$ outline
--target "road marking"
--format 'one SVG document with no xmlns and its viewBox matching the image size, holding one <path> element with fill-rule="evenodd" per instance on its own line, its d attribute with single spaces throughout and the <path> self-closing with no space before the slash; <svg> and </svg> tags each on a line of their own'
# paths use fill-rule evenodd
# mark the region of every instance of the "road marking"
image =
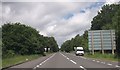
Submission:
<svg viewBox="0 0 120 70">
<path fill-rule="evenodd" d="M 96 61 L 99 63 L 101 61 Z"/>
<path fill-rule="evenodd" d="M 70 60 L 72 63 L 77 64 L 75 61 L 71 60 Z"/>
<path fill-rule="evenodd" d="M 34 69 L 38 68 L 36 67 L 32 68 Z"/>
<path fill-rule="evenodd" d="M 53 57 L 55 54 L 52 55 L 52 56 L 45 60 L 46 61 L 41 62 L 41 65 Z"/>
<path fill-rule="evenodd" d="M 66 56 L 63 57 L 68 58 Z"/>
<path fill-rule="evenodd" d="M 80 68 L 85 68 L 82 66 L 80 66 Z"/>
<path fill-rule="evenodd" d="M 116 65 L 115 67 L 120 67 L 120 66 Z"/>
<path fill-rule="evenodd" d="M 50 59 L 54 56 L 55 56 L 56 53 L 54 54 L 50 57 L 45 60 L 38 65 L 33 68 L 34 69 L 38 68 L 39 66 L 40 65 L 41 65 Z"/>
<path fill-rule="evenodd" d="M 91 60 L 94 61 L 96 60 Z"/>
<path fill-rule="evenodd" d="M 86 70 L 83 66 L 82 66 L 79 67 L 83 69 Z"/>
<path fill-rule="evenodd" d="M 41 63 L 38 65 L 43 65 Z"/>
<path fill-rule="evenodd" d="M 105 64 L 105 62 L 102 62 L 100 63 Z"/>
<path fill-rule="evenodd" d="M 67 59 L 69 60 L 68 56 Z"/>
<path fill-rule="evenodd" d="M 39 66 L 40 65 L 35 66 L 38 68 Z"/>
<path fill-rule="evenodd" d="M 109 66 L 113 65 L 109 63 L 106 65 L 111 65 Z"/>
<path fill-rule="evenodd" d="M 60 54 L 65 57 L 67 57 L 61 53 Z"/>
<path fill-rule="evenodd" d="M 67 59 L 69 60 L 69 58 L 61 53 L 60 54 L 62 55 Z"/>
<path fill-rule="evenodd" d="M 61 53 L 60 54 L 62 55 L 67 59 L 71 61 L 72 63 L 77 64 L 75 61 L 71 60 L 66 56 Z"/>
</svg>

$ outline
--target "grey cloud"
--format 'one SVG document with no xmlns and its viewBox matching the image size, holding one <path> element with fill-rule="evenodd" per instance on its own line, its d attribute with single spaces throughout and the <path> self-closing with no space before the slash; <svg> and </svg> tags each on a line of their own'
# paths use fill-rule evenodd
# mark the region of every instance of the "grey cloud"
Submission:
<svg viewBox="0 0 120 70">
<path fill-rule="evenodd" d="M 96 14 L 99 9 L 99 6 L 98 8 L 88 9 L 84 9 L 87 7 L 94 3 L 95 2 L 80 2 L 76 3 L 76 2 L 71 3 L 57 2 L 44 2 L 46 3 L 38 2 L 39 3 L 35 2 L 7 2 L 3 3 L 3 12 L 2 10 L 3 16 L 3 23 L 11 21 L 12 22 L 22 22 L 22 23 L 30 26 L 35 28 L 40 31 L 40 34 L 42 34 L 46 36 L 54 36 L 57 41 L 59 45 L 60 46 L 65 40 L 70 39 L 76 35 L 77 34 L 78 34 L 82 35 L 85 30 L 89 29 L 91 24 L 90 22 L 92 19 Z M 67 19 L 63 18 L 69 13 L 74 13 L 72 14 L 74 15 Z M 83 9 L 85 10 L 85 13 L 80 13 L 80 10 Z"/>
</svg>

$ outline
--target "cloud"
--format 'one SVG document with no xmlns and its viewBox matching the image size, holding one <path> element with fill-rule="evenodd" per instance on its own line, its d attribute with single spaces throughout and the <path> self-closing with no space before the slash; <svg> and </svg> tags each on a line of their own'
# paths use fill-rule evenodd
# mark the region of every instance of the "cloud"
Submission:
<svg viewBox="0 0 120 70">
<path fill-rule="evenodd" d="M 99 0 L 3 0 L 3 2 L 99 2 Z M 104 2 L 102 0 L 100 1 Z"/>
<path fill-rule="evenodd" d="M 106 4 L 111 4 L 119 2 L 120 0 L 105 0 L 106 2 Z"/>
<path fill-rule="evenodd" d="M 120 1 L 118 0 L 0 0 L 3 2 L 107 2 L 112 3 Z"/>
<path fill-rule="evenodd" d="M 59 45 L 59 46 L 66 40 L 70 39 L 78 34 L 82 35 L 84 31 L 89 29 L 91 25 L 92 18 L 96 15 L 99 10 L 104 3 L 99 4 L 96 2 L 3 2 L 2 5 L 2 18 L 4 19 L 0 19 L 1 20 L 3 21 L 0 25 L 2 25 L 7 22 L 22 22 L 20 23 L 25 24 L 37 29 L 40 33 L 41 34 L 47 36 L 54 36 L 57 41 L 57 42 Z"/>
</svg>

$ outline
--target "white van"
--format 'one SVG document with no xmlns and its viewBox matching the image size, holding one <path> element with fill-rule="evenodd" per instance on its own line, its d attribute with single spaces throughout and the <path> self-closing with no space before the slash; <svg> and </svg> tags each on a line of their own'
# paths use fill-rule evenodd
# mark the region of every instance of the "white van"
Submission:
<svg viewBox="0 0 120 70">
<path fill-rule="evenodd" d="M 83 47 L 76 47 L 75 53 L 77 57 L 77 55 L 82 55 L 83 57 L 84 53 Z"/>
</svg>

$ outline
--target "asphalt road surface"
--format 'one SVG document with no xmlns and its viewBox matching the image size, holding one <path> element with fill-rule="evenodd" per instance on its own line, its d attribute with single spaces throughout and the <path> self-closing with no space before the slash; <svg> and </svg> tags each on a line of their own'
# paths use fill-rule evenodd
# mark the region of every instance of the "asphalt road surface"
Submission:
<svg viewBox="0 0 120 70">
<path fill-rule="evenodd" d="M 31 61 L 18 65 L 14 66 L 8 69 L 23 69 L 21 70 L 25 69 L 24 70 L 28 68 L 35 70 L 40 69 L 48 69 L 48 70 L 52 69 L 50 70 L 59 69 L 61 70 L 61 68 L 65 70 L 68 70 L 66 69 L 71 70 L 69 69 L 76 70 L 81 70 L 79 69 L 84 70 L 97 70 L 95 69 L 100 70 L 104 70 L 102 69 L 107 70 L 120 70 L 120 65 L 119 67 L 117 62 L 107 61 L 100 60 L 89 58 L 88 58 L 81 56 L 76 56 L 73 54 L 69 53 L 57 52 L 58 53 L 51 54 L 47 56 L 38 58 L 38 59 Z"/>
</svg>

